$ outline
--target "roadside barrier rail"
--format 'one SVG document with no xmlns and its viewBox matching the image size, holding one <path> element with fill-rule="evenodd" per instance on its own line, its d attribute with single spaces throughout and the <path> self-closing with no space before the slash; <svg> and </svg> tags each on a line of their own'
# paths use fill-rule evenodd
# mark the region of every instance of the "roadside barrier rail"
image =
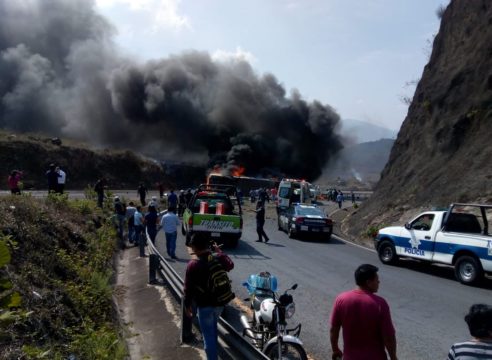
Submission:
<svg viewBox="0 0 492 360">
<path fill-rule="evenodd" d="M 169 286 L 177 300 L 181 302 L 181 318 L 182 322 L 181 337 L 183 343 L 192 335 L 192 320 L 185 315 L 184 310 L 184 290 L 184 281 L 159 252 L 146 233 L 147 241 L 147 245 L 150 253 L 149 262 L 149 283 L 155 283 L 157 272 L 163 280 L 164 279 Z M 218 323 L 219 341 L 219 345 L 226 354 L 232 359 L 253 359 L 266 360 L 270 359 L 255 347 L 226 321 L 221 316 Z"/>
</svg>

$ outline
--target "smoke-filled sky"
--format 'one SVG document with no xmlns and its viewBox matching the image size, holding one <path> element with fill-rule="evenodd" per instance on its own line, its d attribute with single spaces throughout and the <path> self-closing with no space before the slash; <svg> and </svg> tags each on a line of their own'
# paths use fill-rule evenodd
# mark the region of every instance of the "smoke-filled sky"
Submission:
<svg viewBox="0 0 492 360">
<path fill-rule="evenodd" d="M 324 164 L 342 145 L 336 131 L 340 117 L 329 105 L 314 101 L 306 102 L 296 90 L 288 92 L 273 74 L 258 74 L 244 57 L 237 57 L 222 61 L 215 60 L 206 51 L 190 50 L 143 62 L 134 60 L 120 52 L 114 43 L 116 28 L 96 12 L 93 2 L 86 0 L 0 0 L 0 127 L 19 131 L 37 131 L 59 136 L 68 136 L 92 142 L 96 145 L 127 147 L 161 158 L 216 164 L 227 167 L 243 166 L 250 175 L 276 173 L 313 179 L 319 175 Z"/>
<path fill-rule="evenodd" d="M 438 30 L 440 21 L 436 13 L 437 8 L 448 4 L 449 0 L 252 0 L 245 1 L 211 0 L 96 0 L 97 8 L 114 22 L 118 28 L 117 43 L 127 51 L 136 54 L 143 59 L 154 58 L 192 48 L 206 50 L 215 58 L 241 56 L 248 59 L 259 72 L 273 72 L 287 89 L 294 87 L 308 100 L 316 99 L 333 106 L 343 119 L 355 119 L 398 130 L 407 112 L 407 104 L 400 99 L 405 96 L 411 97 L 415 89 L 413 82 L 420 77 L 429 55 L 433 38 Z"/>
</svg>

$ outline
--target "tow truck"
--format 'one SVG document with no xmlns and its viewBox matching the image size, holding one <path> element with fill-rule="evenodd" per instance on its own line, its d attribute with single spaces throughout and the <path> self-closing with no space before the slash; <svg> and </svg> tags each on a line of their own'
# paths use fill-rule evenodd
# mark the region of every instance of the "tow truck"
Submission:
<svg viewBox="0 0 492 360">
<path fill-rule="evenodd" d="M 195 192 L 183 214 L 182 229 L 182 233 L 186 238 L 186 243 L 189 247 L 192 234 L 197 233 L 203 234 L 219 244 L 222 244 L 228 247 L 235 248 L 242 234 L 243 223 L 241 203 L 238 200 L 236 187 L 228 185 L 210 184 L 201 184 Z M 234 206 L 233 199 L 236 200 L 237 207 Z"/>
</svg>

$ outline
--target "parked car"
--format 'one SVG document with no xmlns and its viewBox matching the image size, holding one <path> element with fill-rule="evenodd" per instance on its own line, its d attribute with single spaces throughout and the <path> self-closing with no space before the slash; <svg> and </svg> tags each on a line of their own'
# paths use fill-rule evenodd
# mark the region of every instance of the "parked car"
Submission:
<svg viewBox="0 0 492 360">
<path fill-rule="evenodd" d="M 315 205 L 301 204 L 295 204 L 278 213 L 278 229 L 286 231 L 290 238 L 303 234 L 321 237 L 324 239 L 329 240 L 331 237 L 333 229 L 333 223 L 331 219 L 327 217 L 323 210 Z"/>
</svg>

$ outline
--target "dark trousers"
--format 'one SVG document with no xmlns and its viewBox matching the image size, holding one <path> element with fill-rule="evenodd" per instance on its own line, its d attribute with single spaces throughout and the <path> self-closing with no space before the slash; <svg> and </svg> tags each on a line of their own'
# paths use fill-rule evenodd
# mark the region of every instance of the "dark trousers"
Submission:
<svg viewBox="0 0 492 360">
<path fill-rule="evenodd" d="M 256 231 L 257 229 L 258 239 L 261 241 L 263 241 L 263 236 L 265 239 L 265 241 L 268 241 L 269 239 L 265 232 L 263 228 L 265 222 L 257 221 L 257 226 Z"/>
</svg>

